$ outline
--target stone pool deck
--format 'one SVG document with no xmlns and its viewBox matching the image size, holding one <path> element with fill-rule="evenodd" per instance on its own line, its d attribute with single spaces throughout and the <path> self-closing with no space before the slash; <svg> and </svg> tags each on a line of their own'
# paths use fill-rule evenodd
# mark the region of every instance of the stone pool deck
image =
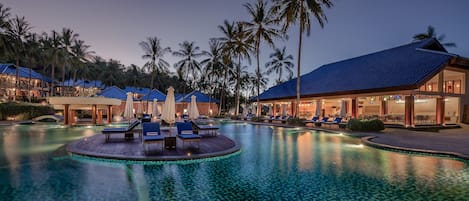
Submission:
<svg viewBox="0 0 469 201">
<path fill-rule="evenodd" d="M 113 134 L 110 141 L 106 142 L 105 135 L 103 134 L 98 134 L 72 142 L 66 145 L 66 150 L 71 153 L 86 156 L 122 160 L 161 161 L 184 160 L 190 160 L 227 155 L 236 152 L 240 150 L 240 146 L 227 137 L 222 135 L 212 136 L 203 136 L 197 150 L 197 143 L 186 142 L 184 146 L 181 140 L 177 138 L 176 149 L 161 149 L 162 144 L 151 144 L 147 145 L 147 153 L 144 152 L 143 144 L 138 136 L 138 133 L 134 133 L 134 140 L 126 141 L 124 138 L 124 134 Z M 161 131 L 163 135 L 175 137 L 175 133 Z"/>
</svg>

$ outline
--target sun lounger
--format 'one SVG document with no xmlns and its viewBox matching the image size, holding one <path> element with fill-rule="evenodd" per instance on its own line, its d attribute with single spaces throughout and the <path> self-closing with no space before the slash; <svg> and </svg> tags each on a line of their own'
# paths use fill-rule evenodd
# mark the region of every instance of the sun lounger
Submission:
<svg viewBox="0 0 469 201">
<path fill-rule="evenodd" d="M 133 140 L 133 129 L 134 129 L 140 124 L 140 120 L 136 120 L 130 124 L 126 127 L 110 128 L 105 128 L 100 132 L 106 135 L 106 141 L 109 141 L 110 139 L 110 135 L 113 134 L 125 134 L 125 138 L 128 140 L 132 138 Z"/>
<path fill-rule="evenodd" d="M 317 116 L 314 117 L 310 120 L 305 120 L 304 123 L 315 123 L 319 121 L 319 117 Z"/>
<path fill-rule="evenodd" d="M 193 122 L 194 133 L 198 134 L 199 135 L 204 134 L 206 133 L 211 135 L 212 136 L 216 136 L 218 134 L 218 130 L 221 128 L 219 126 L 211 125 L 207 125 L 199 124 L 195 122 Z"/>
<path fill-rule="evenodd" d="M 197 147 L 198 150 L 200 147 L 200 142 L 201 136 L 196 134 L 194 134 L 192 122 L 177 122 L 176 125 L 178 133 L 178 138 L 182 140 L 183 142 L 183 149 L 184 147 L 184 143 L 187 142 L 197 142 L 198 146 Z"/>
<path fill-rule="evenodd" d="M 161 145 L 161 151 L 163 151 L 164 145 L 163 147 L 164 141 L 164 137 L 161 133 L 160 128 L 160 124 L 158 123 L 143 123 L 142 126 L 143 143 L 145 155 L 147 152 L 147 145 L 150 144 L 160 143 Z"/>
<path fill-rule="evenodd" d="M 324 124 L 329 125 L 339 125 L 340 122 L 341 124 L 342 118 L 341 117 L 337 117 L 331 122 L 324 122 Z"/>
</svg>

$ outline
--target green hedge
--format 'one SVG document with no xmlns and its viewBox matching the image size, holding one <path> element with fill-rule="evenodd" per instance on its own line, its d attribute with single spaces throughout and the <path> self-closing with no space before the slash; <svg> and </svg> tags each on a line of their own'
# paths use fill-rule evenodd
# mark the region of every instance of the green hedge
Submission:
<svg viewBox="0 0 469 201">
<path fill-rule="evenodd" d="M 353 131 L 380 131 L 385 129 L 384 127 L 384 123 L 380 120 L 376 119 L 370 120 L 366 120 L 352 119 L 350 120 L 349 120 L 347 124 L 347 128 Z"/>
<path fill-rule="evenodd" d="M 305 125 L 304 120 L 306 119 L 301 119 L 296 117 L 292 117 L 287 119 L 287 124 L 297 126 L 303 126 Z"/>
<path fill-rule="evenodd" d="M 46 105 L 46 106 L 40 104 L 28 103 L 6 102 L 8 103 L 0 103 L 0 120 L 7 120 L 7 117 L 15 117 L 15 120 L 28 120 L 38 116 L 55 114 L 54 113 L 54 109 L 50 106 Z"/>
<path fill-rule="evenodd" d="M 263 122 L 264 119 L 261 117 L 252 117 L 250 120 L 254 122 Z"/>
</svg>

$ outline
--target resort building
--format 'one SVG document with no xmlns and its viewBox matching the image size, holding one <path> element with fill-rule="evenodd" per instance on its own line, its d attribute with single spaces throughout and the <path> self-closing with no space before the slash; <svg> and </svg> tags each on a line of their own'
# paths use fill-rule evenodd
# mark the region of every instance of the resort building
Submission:
<svg viewBox="0 0 469 201">
<path fill-rule="evenodd" d="M 16 94 L 16 100 L 22 100 L 26 101 L 29 98 L 36 101 L 43 100 L 40 98 L 48 96 L 51 79 L 31 69 L 23 67 L 19 67 L 13 64 L 0 64 L 0 98 L 3 100 L 13 100 L 15 95 L 16 79 L 16 70 L 18 67 L 19 84 L 19 89 Z"/>
<path fill-rule="evenodd" d="M 469 98 L 468 94 L 469 80 L 469 59 L 450 53 L 435 39 L 428 39 L 353 58 L 321 66 L 309 73 L 302 75 L 301 79 L 299 111 L 295 111 L 296 107 L 296 78 L 271 88 L 260 95 L 261 104 L 271 106 L 272 115 L 292 115 L 297 114 L 301 118 L 309 119 L 314 116 L 342 116 L 348 118 L 377 118 L 383 120 L 387 124 L 401 125 L 407 127 L 413 127 L 417 125 L 437 125 L 454 124 L 462 122 L 469 123 Z"/>
<path fill-rule="evenodd" d="M 199 114 L 204 115 L 210 116 L 214 114 L 218 114 L 218 106 L 219 100 L 217 99 L 212 98 L 206 94 L 203 93 L 199 91 L 194 91 L 190 93 L 185 95 L 184 95 L 176 100 L 176 110 L 177 114 L 181 115 L 182 114 L 187 114 L 188 110 L 188 107 L 191 101 L 191 97 L 194 96 L 196 97 L 196 101 L 199 113 Z"/>
<path fill-rule="evenodd" d="M 99 80 L 94 80 L 90 81 L 86 80 L 66 80 L 63 85 L 64 85 L 63 89 L 64 91 L 63 96 L 82 96 L 87 97 L 94 96 L 99 93 L 99 92 L 105 88 L 105 85 Z M 58 87 L 56 91 L 57 91 L 58 95 L 62 89 L 62 87 Z M 62 82 L 58 84 L 61 86 Z"/>
</svg>

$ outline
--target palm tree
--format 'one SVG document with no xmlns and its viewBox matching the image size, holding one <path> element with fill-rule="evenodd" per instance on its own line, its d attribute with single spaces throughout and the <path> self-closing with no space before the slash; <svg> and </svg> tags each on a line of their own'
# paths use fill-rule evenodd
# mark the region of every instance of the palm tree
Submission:
<svg viewBox="0 0 469 201">
<path fill-rule="evenodd" d="M 223 42 L 224 49 L 223 47 L 224 54 L 236 56 L 237 60 L 236 76 L 235 99 L 235 115 L 239 115 L 240 93 L 239 95 L 240 90 L 241 74 L 241 59 L 248 59 L 250 62 L 250 57 L 249 53 L 251 52 L 253 48 L 251 44 L 252 42 L 242 23 L 229 23 L 226 19 L 223 26 L 218 26 L 220 31 L 226 36 L 218 39 Z"/>
<path fill-rule="evenodd" d="M 280 84 L 282 81 L 283 71 L 286 71 L 288 74 L 288 78 L 289 76 L 290 80 L 293 75 L 293 70 L 294 65 L 292 61 L 294 56 L 290 55 L 286 55 L 286 49 L 284 46 L 282 50 L 281 50 L 277 48 L 276 47 L 275 52 L 269 55 L 269 58 L 271 58 L 271 61 L 270 61 L 265 64 L 266 68 L 268 68 L 267 73 L 269 75 L 274 72 L 279 75 L 278 79 L 276 80 L 276 84 Z"/>
<path fill-rule="evenodd" d="M 143 60 L 144 59 L 149 59 L 149 61 L 143 66 L 150 72 L 151 76 L 150 89 L 148 96 L 150 94 L 153 89 L 154 80 L 156 76 L 156 74 L 159 74 L 164 72 L 168 72 L 169 63 L 164 60 L 163 57 L 165 54 L 171 52 L 171 50 L 168 46 L 163 48 L 160 43 L 161 43 L 159 38 L 155 37 L 149 37 L 148 36 L 147 41 L 143 41 L 139 43 L 144 52 L 144 55 L 142 55 Z M 148 104 L 148 99 L 147 101 L 147 106 Z"/>
<path fill-rule="evenodd" d="M 298 47 L 297 70 L 297 85 L 296 89 L 297 97 L 296 112 L 299 111 L 300 95 L 300 80 L 301 58 L 302 36 L 305 31 L 308 37 L 310 35 L 311 27 L 311 16 L 314 15 L 318 22 L 321 27 L 324 27 L 324 23 L 327 22 L 327 18 L 324 13 L 323 6 L 329 8 L 333 6 L 332 0 L 275 0 L 274 6 L 272 9 L 274 13 L 277 13 L 280 21 L 283 25 L 283 31 L 287 31 L 291 25 L 298 22 L 299 26 L 299 36 Z M 297 118 L 298 112 L 294 114 Z"/>
<path fill-rule="evenodd" d="M 177 51 L 173 52 L 173 56 L 179 57 L 183 58 L 181 60 L 174 64 L 174 66 L 184 77 L 185 81 L 189 81 L 190 86 L 193 86 L 194 82 L 192 82 L 196 80 L 198 74 L 201 70 L 201 68 L 200 63 L 196 60 L 195 59 L 206 54 L 205 52 L 201 52 L 199 47 L 194 44 L 196 43 L 192 42 L 184 41 L 184 42 L 179 44 L 179 45 L 181 49 Z M 189 77 L 189 75 L 192 75 L 192 78 Z M 182 92 L 185 93 L 185 90 Z"/>
<path fill-rule="evenodd" d="M 256 53 L 257 67 L 257 72 L 260 72 L 260 61 L 259 57 L 260 53 L 260 45 L 263 40 L 268 44 L 273 47 L 274 45 L 273 38 L 280 37 L 279 31 L 273 26 L 277 23 L 272 12 L 266 9 L 267 3 L 262 0 L 258 0 L 256 5 L 254 6 L 249 3 L 243 5 L 247 10 L 252 20 L 248 22 L 243 22 L 246 27 L 246 31 L 252 39 L 254 43 L 254 48 Z M 257 89 L 257 106 L 259 103 L 260 86 L 258 84 Z M 261 78 L 260 76 L 263 74 L 256 73 L 257 84 Z M 259 106 L 256 112 L 256 116 L 260 116 L 260 108 Z"/>
<path fill-rule="evenodd" d="M 31 103 L 31 93 L 29 93 L 31 90 L 32 69 L 33 66 L 37 66 L 37 65 L 43 57 L 43 53 L 41 50 L 41 45 L 39 41 L 39 36 L 35 33 L 31 33 L 26 37 L 25 50 L 27 60 L 27 64 L 29 71 L 28 82 L 27 87 L 28 95 L 28 99 Z"/>
<path fill-rule="evenodd" d="M 55 68 L 58 64 L 60 58 L 63 51 L 61 51 L 61 38 L 59 34 L 55 31 L 52 31 L 50 37 L 47 33 L 43 33 L 42 36 L 41 42 L 43 47 L 44 47 L 46 56 L 49 64 L 51 65 L 51 79 L 52 81 L 50 87 L 50 94 L 55 97 Z"/>
<path fill-rule="evenodd" d="M 10 20 L 9 25 L 6 31 L 6 33 L 10 40 L 9 48 L 9 53 L 15 58 L 16 64 L 16 82 L 15 87 L 14 100 L 16 100 L 16 96 L 18 95 L 19 85 L 20 84 L 19 79 L 19 70 L 20 62 L 21 58 L 25 55 L 25 42 L 31 28 L 30 24 L 25 20 L 25 17 L 21 17 L 16 16 L 16 17 Z"/>
<path fill-rule="evenodd" d="M 445 35 L 444 34 L 437 36 L 436 31 L 435 33 L 435 29 L 433 26 L 429 25 L 427 29 L 427 32 L 423 33 L 415 34 L 413 37 L 414 40 L 418 41 L 423 40 L 429 38 L 435 38 L 439 41 L 441 42 L 445 39 Z M 456 44 L 453 42 L 449 42 L 447 43 L 442 43 L 443 46 L 450 47 L 456 47 Z"/>
<path fill-rule="evenodd" d="M 9 26 L 10 8 L 6 7 L 1 3 L 0 4 L 0 50 L 2 51 L 1 53 L 3 54 L 5 50 L 5 44 L 7 44 L 6 40 L 7 38 L 5 34 L 5 33 Z"/>
<path fill-rule="evenodd" d="M 64 87 L 65 82 L 66 66 L 71 64 L 71 60 L 73 59 L 72 51 L 71 48 L 73 41 L 77 40 L 77 39 L 79 35 L 75 33 L 73 33 L 73 30 L 67 28 L 63 28 L 61 37 L 62 41 L 63 48 L 61 48 L 62 52 L 61 56 L 63 57 L 61 58 L 62 64 L 62 86 L 61 95 L 63 96 L 65 92 L 65 85 Z"/>
<path fill-rule="evenodd" d="M 204 67 L 204 71 L 206 76 L 203 77 L 206 82 L 206 86 L 208 87 L 209 93 L 209 94 L 213 95 L 215 90 L 218 86 L 216 84 L 221 82 L 216 82 L 216 80 L 220 80 L 223 76 L 223 72 L 222 46 L 220 42 L 212 38 L 209 42 L 209 50 L 206 54 L 207 58 L 203 60 L 200 62 Z"/>
<path fill-rule="evenodd" d="M 72 57 L 72 61 L 71 63 L 75 65 L 76 69 L 73 69 L 73 86 L 75 86 L 75 82 L 78 70 L 82 72 L 82 75 L 86 75 L 86 67 L 87 69 L 86 63 L 92 58 L 92 54 L 96 53 L 93 51 L 87 50 L 91 47 L 90 46 L 85 44 L 86 43 L 82 40 L 74 40 L 73 45 L 71 48 Z M 85 77 L 82 77 L 83 81 L 85 81 Z"/>
</svg>

